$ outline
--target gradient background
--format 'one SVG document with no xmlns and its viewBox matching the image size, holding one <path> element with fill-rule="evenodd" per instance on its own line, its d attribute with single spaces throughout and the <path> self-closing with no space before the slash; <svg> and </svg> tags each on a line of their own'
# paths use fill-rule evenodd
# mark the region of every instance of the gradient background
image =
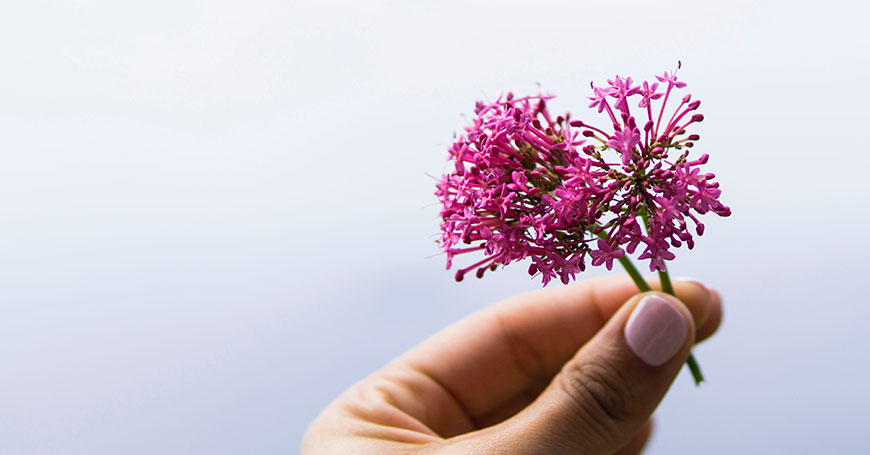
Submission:
<svg viewBox="0 0 870 455">
<path fill-rule="evenodd" d="M 697 390 L 684 370 L 661 407 L 649 453 L 866 453 L 870 306 L 867 301 L 868 124 L 870 40 L 866 22 L 870 9 L 855 2 L 531 2 L 284 1 L 28 1 L 0 6 L 0 454 L 295 453 L 307 424 L 342 390 L 435 331 L 482 306 L 541 286 L 519 266 L 456 285 L 433 244 L 438 228 L 433 181 L 424 174 L 441 174 L 452 132 L 462 129 L 475 100 L 505 91 L 558 93 L 552 108 L 585 116 L 589 82 L 621 74 L 646 79 L 683 62 L 681 73 L 708 119 L 697 129 L 735 215 L 712 220 L 694 252 L 679 254 L 671 272 L 695 277 L 720 290 L 727 300 L 721 334 L 695 351 L 710 383 Z"/>
</svg>

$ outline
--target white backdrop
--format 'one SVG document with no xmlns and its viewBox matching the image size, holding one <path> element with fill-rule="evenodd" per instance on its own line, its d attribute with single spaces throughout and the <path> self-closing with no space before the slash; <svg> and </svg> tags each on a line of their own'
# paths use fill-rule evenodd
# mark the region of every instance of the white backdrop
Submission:
<svg viewBox="0 0 870 455">
<path fill-rule="evenodd" d="M 307 423 L 340 391 L 438 329 L 484 305 L 540 286 L 519 267 L 456 284 L 434 245 L 438 224 L 431 174 L 441 173 L 452 133 L 462 128 L 475 100 L 505 91 L 558 93 L 553 109 L 584 113 L 589 82 L 618 74 L 647 79 L 682 62 L 681 77 L 702 104 L 701 142 L 735 215 L 710 222 L 695 251 L 681 253 L 672 269 L 676 275 L 691 275 L 722 291 L 727 310 L 720 334 L 696 351 L 709 382 L 696 390 L 684 371 L 657 414 L 659 426 L 648 453 L 864 453 L 870 309 L 866 302 L 868 196 L 867 81 L 870 77 L 870 37 L 865 24 L 870 8 L 846 1 L 810 2 L 425 2 L 127 1 L 8 1 L 0 11 L 0 454 L 295 453 Z"/>
</svg>

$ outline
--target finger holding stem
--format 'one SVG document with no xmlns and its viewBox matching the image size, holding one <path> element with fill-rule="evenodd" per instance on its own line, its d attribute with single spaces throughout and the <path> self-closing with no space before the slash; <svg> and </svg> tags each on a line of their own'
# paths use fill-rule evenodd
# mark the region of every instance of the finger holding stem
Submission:
<svg viewBox="0 0 870 455">
<path fill-rule="evenodd" d="M 691 373 L 696 386 L 701 386 L 699 384 L 705 380 L 701 371 L 698 363 L 693 354 L 690 354 L 687 361 L 687 365 Z M 667 269 L 660 271 L 658 273 L 660 280 L 662 291 L 670 295 L 675 295 L 673 287 Z"/>
<path fill-rule="evenodd" d="M 617 259 L 632 279 L 640 292 L 646 292 L 651 290 L 651 288 L 631 261 L 626 254 Z M 690 354 L 687 361 L 687 365 L 691 373 L 696 386 L 700 386 L 700 382 L 704 382 L 704 378 L 699 365 L 693 354 Z M 672 282 L 666 268 L 663 272 L 661 269 L 658 273 L 662 291 L 670 295 L 675 295 Z M 605 240 L 607 236 L 604 231 L 600 231 L 596 234 Z M 646 216 L 642 216 L 644 224 L 648 232 L 648 222 Z"/>
</svg>

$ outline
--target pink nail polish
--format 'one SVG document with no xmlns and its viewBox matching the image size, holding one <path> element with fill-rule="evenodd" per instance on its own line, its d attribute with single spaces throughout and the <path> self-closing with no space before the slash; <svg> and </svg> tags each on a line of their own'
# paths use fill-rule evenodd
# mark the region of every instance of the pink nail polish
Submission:
<svg viewBox="0 0 870 455">
<path fill-rule="evenodd" d="M 681 313 L 667 301 L 660 297 L 654 295 L 650 295 L 643 298 L 638 304 L 627 321 L 624 331 L 624 336 L 631 351 L 646 363 L 652 366 L 662 365 L 672 358 L 684 345 L 688 332 L 688 326 Z"/>
</svg>

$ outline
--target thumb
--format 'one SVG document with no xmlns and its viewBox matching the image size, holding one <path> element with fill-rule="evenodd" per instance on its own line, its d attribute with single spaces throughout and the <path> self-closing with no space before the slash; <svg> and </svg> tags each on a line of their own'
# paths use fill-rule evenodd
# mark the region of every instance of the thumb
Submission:
<svg viewBox="0 0 870 455">
<path fill-rule="evenodd" d="M 515 448 L 526 447 L 515 453 L 612 453 L 628 444 L 649 418 L 688 358 L 695 336 L 693 317 L 688 308 L 675 297 L 655 292 L 636 295 L 625 303 L 596 335 L 577 352 L 534 403 L 505 424 L 506 432 L 498 438 Z"/>
</svg>

